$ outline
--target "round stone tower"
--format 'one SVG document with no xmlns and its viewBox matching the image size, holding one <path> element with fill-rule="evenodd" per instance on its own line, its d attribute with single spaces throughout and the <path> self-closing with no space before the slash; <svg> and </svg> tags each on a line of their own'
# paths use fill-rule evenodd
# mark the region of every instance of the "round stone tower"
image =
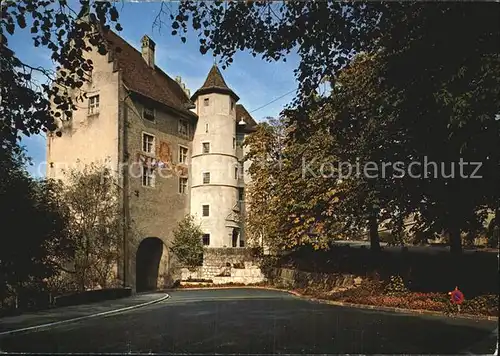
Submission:
<svg viewBox="0 0 500 356">
<path fill-rule="evenodd" d="M 196 104 L 196 112 L 199 117 L 193 140 L 191 162 L 191 200 L 190 205 L 191 213 L 200 223 L 204 233 L 203 242 L 206 247 L 242 247 L 240 213 L 241 205 L 239 199 L 239 185 L 241 185 L 242 168 L 237 154 L 236 135 L 236 102 L 240 99 L 226 84 L 218 68 L 214 65 L 211 69 L 203 86 L 194 93 L 191 99 Z"/>
</svg>

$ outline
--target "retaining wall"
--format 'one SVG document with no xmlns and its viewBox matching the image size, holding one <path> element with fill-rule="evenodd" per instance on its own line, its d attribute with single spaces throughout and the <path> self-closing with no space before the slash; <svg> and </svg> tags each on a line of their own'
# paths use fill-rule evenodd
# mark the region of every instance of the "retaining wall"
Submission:
<svg viewBox="0 0 500 356">
<path fill-rule="evenodd" d="M 326 273 L 307 272 L 293 269 L 279 268 L 275 268 L 270 271 L 268 279 L 271 284 L 278 286 L 292 289 L 295 288 L 312 288 L 329 291 L 338 288 L 351 288 L 361 284 L 362 279 L 352 274 Z"/>
<path fill-rule="evenodd" d="M 253 249 L 245 248 L 206 248 L 204 251 L 203 265 L 192 271 L 187 268 L 181 268 L 181 281 L 192 280 L 210 280 L 215 284 L 238 283 L 250 284 L 259 283 L 266 279 L 260 268 L 260 260 Z"/>
</svg>

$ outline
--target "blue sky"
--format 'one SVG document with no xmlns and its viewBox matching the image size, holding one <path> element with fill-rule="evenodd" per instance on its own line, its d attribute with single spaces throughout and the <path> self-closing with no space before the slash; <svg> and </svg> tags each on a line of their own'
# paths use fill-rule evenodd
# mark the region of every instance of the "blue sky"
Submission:
<svg viewBox="0 0 500 356">
<path fill-rule="evenodd" d="M 165 27 L 159 32 L 157 28 L 153 29 L 152 24 L 160 9 L 160 3 L 150 2 L 137 3 L 125 2 L 118 5 L 120 13 L 120 19 L 123 29 L 119 34 L 136 48 L 140 50 L 140 39 L 145 33 L 156 42 L 156 63 L 168 74 L 173 78 L 180 75 L 183 81 L 192 93 L 202 85 L 210 68 L 213 64 L 213 56 L 209 53 L 203 55 L 199 52 L 198 39 L 197 35 L 193 32 L 188 33 L 186 43 L 182 43 L 179 36 L 172 36 L 170 28 Z M 253 112 L 252 111 L 297 88 L 297 83 L 294 77 L 293 70 L 297 67 L 299 58 L 295 53 L 287 57 L 287 62 L 276 62 L 270 63 L 244 52 L 238 52 L 235 56 L 231 66 L 222 72 L 227 84 L 241 97 L 240 101 L 254 117 L 258 122 L 267 116 L 278 116 L 280 112 L 294 97 L 294 93 L 289 94 L 265 107 Z M 23 30 L 16 29 L 16 33 L 9 40 L 9 45 L 23 61 L 29 64 L 49 68 L 54 68 L 47 50 L 33 47 L 28 27 Z M 35 164 L 45 161 L 45 137 L 41 135 L 23 138 L 22 143 Z M 30 166 L 27 171 L 35 172 L 34 166 Z M 75 10 L 80 5 L 72 5 Z M 175 7 L 175 2 L 169 5 Z"/>
</svg>

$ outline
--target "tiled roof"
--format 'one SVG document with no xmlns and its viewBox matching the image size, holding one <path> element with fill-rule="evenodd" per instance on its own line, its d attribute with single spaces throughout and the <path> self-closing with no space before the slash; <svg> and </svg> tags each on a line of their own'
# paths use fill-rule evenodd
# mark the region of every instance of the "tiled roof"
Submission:
<svg viewBox="0 0 500 356">
<path fill-rule="evenodd" d="M 220 71 L 216 65 L 213 65 L 208 74 L 206 79 L 204 83 L 200 89 L 207 88 L 211 88 L 215 87 L 229 89 Z"/>
<path fill-rule="evenodd" d="M 252 131 L 256 129 L 257 123 L 242 104 L 237 104 L 236 107 L 236 120 L 238 124 L 242 118 L 246 124 L 242 129 L 245 131 Z"/>
<path fill-rule="evenodd" d="M 224 93 L 230 95 L 237 101 L 239 98 L 227 85 L 220 71 L 216 65 L 213 65 L 209 72 L 205 81 L 201 88 L 200 88 L 192 95 L 192 100 L 195 100 L 198 95 L 215 92 Z"/>
<path fill-rule="evenodd" d="M 141 53 L 111 30 L 104 33 L 106 39 L 110 45 L 112 51 L 113 59 L 117 65 L 117 69 L 121 70 L 123 83 L 132 91 L 161 103 L 181 113 L 191 116 L 196 115 L 188 109 L 192 103 L 180 85 L 157 66 L 153 69 L 144 60 Z"/>
</svg>

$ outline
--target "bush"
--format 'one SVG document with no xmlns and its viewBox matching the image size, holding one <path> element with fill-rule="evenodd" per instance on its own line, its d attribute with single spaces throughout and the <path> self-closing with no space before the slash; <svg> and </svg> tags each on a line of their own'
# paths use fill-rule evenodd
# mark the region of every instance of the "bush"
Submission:
<svg viewBox="0 0 500 356">
<path fill-rule="evenodd" d="M 261 260 L 260 262 L 260 266 L 259 266 L 264 276 L 268 279 L 272 281 L 274 276 L 273 275 L 274 271 L 279 265 L 279 261 L 277 257 L 271 256 L 264 256 Z"/>
<path fill-rule="evenodd" d="M 177 227 L 174 231 L 174 240 L 172 244 L 171 250 L 179 260 L 179 262 L 187 267 L 191 271 L 195 270 L 195 268 L 203 264 L 203 248 L 202 237 L 203 233 L 200 227 L 194 223 L 194 218 L 188 214 L 179 223 Z"/>
<path fill-rule="evenodd" d="M 483 295 L 485 296 L 480 296 L 473 298 L 469 300 L 464 300 L 461 307 L 461 312 L 465 313 L 476 314 L 494 315 L 498 315 L 499 295 Z"/>
<path fill-rule="evenodd" d="M 398 296 L 403 295 L 409 292 L 409 291 L 406 287 L 402 277 L 400 276 L 390 276 L 390 281 L 386 286 L 384 291 L 386 295 L 393 296 Z"/>
<path fill-rule="evenodd" d="M 384 285 L 382 281 L 377 280 L 373 280 L 365 279 L 359 287 L 336 292 L 330 294 L 328 299 L 339 299 L 344 300 L 350 302 L 359 302 L 363 300 L 368 297 L 372 296 L 381 295 L 384 290 Z"/>
</svg>

